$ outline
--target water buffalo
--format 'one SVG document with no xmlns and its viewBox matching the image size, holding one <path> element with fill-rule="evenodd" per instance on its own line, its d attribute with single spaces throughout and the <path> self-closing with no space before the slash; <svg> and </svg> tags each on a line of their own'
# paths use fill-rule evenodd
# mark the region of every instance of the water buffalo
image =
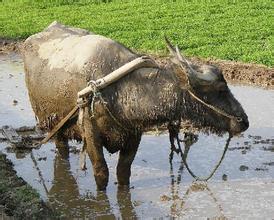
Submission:
<svg viewBox="0 0 274 220">
<path fill-rule="evenodd" d="M 118 81 L 101 90 L 101 95 L 104 101 L 96 101 L 94 108 L 94 116 L 85 121 L 84 126 L 86 131 L 84 144 L 92 162 L 95 179 L 98 189 L 105 189 L 108 182 L 108 169 L 103 153 L 103 146 L 111 153 L 119 151 L 119 159 L 117 167 L 117 177 L 119 186 L 128 185 L 131 172 L 131 166 L 137 151 L 143 131 L 152 126 L 158 126 L 184 120 L 190 120 L 195 126 L 208 129 L 218 133 L 228 132 L 232 134 L 240 133 L 248 128 L 248 118 L 240 104 L 232 95 L 221 72 L 217 67 L 210 65 L 196 65 L 189 62 L 168 41 L 168 46 L 172 54 L 172 59 L 165 62 L 158 62 L 158 67 L 152 68 L 141 68 L 132 72 Z M 32 107 L 41 127 L 49 130 L 72 110 L 77 103 L 77 92 L 85 88 L 90 80 L 99 79 L 139 56 L 123 45 L 106 37 L 94 34 L 82 29 L 69 27 L 55 22 L 43 31 L 28 38 L 23 45 L 22 49 L 26 78 L 26 82 Z M 81 128 L 77 124 L 77 117 L 72 117 L 68 123 L 55 135 L 56 147 L 66 146 L 68 139 L 82 140 Z M 199 101 L 189 94 L 193 94 L 201 100 Z M 215 110 L 208 106 L 215 106 Z"/>
</svg>

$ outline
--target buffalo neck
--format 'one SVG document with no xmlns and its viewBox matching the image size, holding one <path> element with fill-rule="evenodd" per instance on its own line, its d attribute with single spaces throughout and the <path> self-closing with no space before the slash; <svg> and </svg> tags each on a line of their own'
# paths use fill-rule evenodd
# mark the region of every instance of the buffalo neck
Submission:
<svg viewBox="0 0 274 220">
<path fill-rule="evenodd" d="M 132 73 L 104 91 L 104 95 L 108 101 L 111 110 L 117 119 L 125 125 L 126 127 L 137 128 L 144 130 L 153 126 L 159 126 L 172 121 L 180 119 L 181 115 L 180 106 L 181 108 L 181 90 L 174 74 L 163 68 L 142 68 Z"/>
</svg>

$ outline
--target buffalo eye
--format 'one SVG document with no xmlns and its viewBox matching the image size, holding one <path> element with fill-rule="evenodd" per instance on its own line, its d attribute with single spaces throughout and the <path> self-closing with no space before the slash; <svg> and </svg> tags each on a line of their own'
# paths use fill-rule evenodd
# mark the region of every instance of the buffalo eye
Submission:
<svg viewBox="0 0 274 220">
<path fill-rule="evenodd" d="M 238 117 L 236 118 L 237 122 L 241 122 L 243 119 L 240 117 Z"/>
</svg>

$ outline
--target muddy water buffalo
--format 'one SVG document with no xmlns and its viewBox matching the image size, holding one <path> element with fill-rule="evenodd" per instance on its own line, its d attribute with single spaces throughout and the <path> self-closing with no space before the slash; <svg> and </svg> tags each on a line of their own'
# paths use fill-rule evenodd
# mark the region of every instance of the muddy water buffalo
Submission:
<svg viewBox="0 0 274 220">
<path fill-rule="evenodd" d="M 165 124 L 171 124 L 182 119 L 192 121 L 195 126 L 202 128 L 206 128 L 218 133 L 228 132 L 235 134 L 248 129 L 248 121 L 247 116 L 238 101 L 233 97 L 221 72 L 218 68 L 210 65 L 194 65 L 180 55 L 179 50 L 168 43 L 173 58 L 163 63 L 157 61 L 159 66 L 154 68 L 141 68 L 131 73 L 100 91 L 104 102 L 97 100 L 94 106 L 94 115 L 85 126 L 85 130 L 92 130 L 85 137 L 84 145 L 92 162 L 96 184 L 99 189 L 105 189 L 108 182 L 108 169 L 103 153 L 103 146 L 111 153 L 119 151 L 119 159 L 117 167 L 117 177 L 119 185 L 128 185 L 131 172 L 130 170 L 144 130 L 152 126 L 159 126 Z M 26 40 L 22 49 L 26 75 L 26 82 L 32 106 L 41 127 L 49 130 L 72 110 L 77 103 L 77 92 L 85 88 L 90 80 L 99 79 L 139 56 L 121 44 L 113 40 L 81 29 L 68 27 L 55 22 L 43 31 L 30 37 Z M 56 147 L 64 147 L 68 139 L 82 140 L 81 130 L 77 123 L 77 117 L 72 117 L 68 123 L 55 135 Z"/>
</svg>

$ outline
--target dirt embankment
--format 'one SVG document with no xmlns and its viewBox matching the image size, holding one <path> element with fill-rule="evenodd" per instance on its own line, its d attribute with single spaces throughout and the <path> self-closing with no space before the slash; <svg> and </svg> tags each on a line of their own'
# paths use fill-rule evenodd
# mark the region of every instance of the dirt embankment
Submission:
<svg viewBox="0 0 274 220">
<path fill-rule="evenodd" d="M 0 54 L 4 54 L 12 52 L 19 52 L 20 45 L 22 44 L 22 41 L 17 41 L 4 39 L 0 38 Z"/>
<path fill-rule="evenodd" d="M 0 206 L 4 211 L 7 216 L 12 216 L 11 220 L 12 219 L 57 219 L 58 217 L 54 211 L 48 207 L 40 198 L 38 193 L 32 188 L 21 178 L 16 175 L 16 171 L 14 171 L 12 163 L 7 159 L 5 155 L 0 152 Z"/>
<path fill-rule="evenodd" d="M 255 64 L 249 64 L 238 62 L 229 61 L 213 60 L 206 60 L 207 63 L 216 65 L 222 69 L 224 76 L 229 83 L 249 85 L 252 85 L 270 89 L 274 89 L 274 68 L 270 68 L 263 65 Z"/>
<path fill-rule="evenodd" d="M 192 58 L 193 61 L 199 63 L 204 63 L 213 64 L 220 67 L 223 71 L 225 77 L 229 83 L 238 84 L 250 85 L 257 86 L 270 89 L 274 89 L 274 67 L 270 68 L 266 66 L 257 64 L 249 64 L 238 62 L 230 61 L 216 60 L 208 59 Z M 7 40 L 0 38 L 0 54 L 14 52 L 19 52 L 19 49 L 23 41 L 19 41 Z"/>
</svg>

